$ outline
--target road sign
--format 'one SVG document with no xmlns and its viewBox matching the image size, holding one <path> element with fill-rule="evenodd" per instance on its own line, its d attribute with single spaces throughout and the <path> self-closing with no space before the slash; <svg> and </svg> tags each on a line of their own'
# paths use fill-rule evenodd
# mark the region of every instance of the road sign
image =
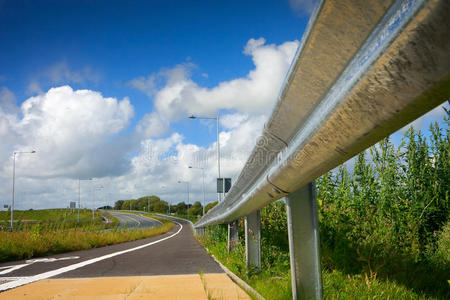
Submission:
<svg viewBox="0 0 450 300">
<path fill-rule="evenodd" d="M 217 178 L 217 193 L 226 193 L 230 190 L 231 186 L 231 178 Z"/>
</svg>

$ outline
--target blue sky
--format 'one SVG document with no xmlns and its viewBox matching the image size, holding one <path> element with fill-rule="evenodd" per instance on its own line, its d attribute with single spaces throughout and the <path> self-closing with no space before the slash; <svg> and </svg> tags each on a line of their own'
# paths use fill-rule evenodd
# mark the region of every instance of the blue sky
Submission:
<svg viewBox="0 0 450 300">
<path fill-rule="evenodd" d="M 100 91 L 104 96 L 120 98 L 129 97 L 135 109 L 135 123 L 153 106 L 147 96 L 126 84 L 129 80 L 186 62 L 195 64 L 192 74 L 193 80 L 206 87 L 216 86 L 219 82 L 245 76 L 253 66 L 250 58 L 241 53 L 248 39 L 263 37 L 270 43 L 278 44 L 300 38 L 308 18 L 308 13 L 293 10 L 287 1 L 76 1 L 4 1 L 0 8 L 0 39 L 5 42 L 0 44 L 0 74 L 5 79 L 0 83 L 13 91 L 19 104 L 33 94 L 29 88 L 30 82 L 37 82 L 43 91 L 57 84 L 69 84 L 74 88 L 90 89 Z M 66 78 L 52 80 L 44 74 L 51 68 L 62 64 L 73 73 L 88 70 L 80 83 Z M 188 125 L 195 130 L 201 130 L 201 126 Z M 209 134 L 197 135 L 209 139 Z M 197 138 L 196 142 L 203 142 Z"/>
<path fill-rule="evenodd" d="M 82 189 L 82 206 L 91 207 L 96 204 L 92 198 L 95 188 L 102 186 L 96 201 L 111 204 L 116 200 L 156 193 L 174 204 L 185 199 L 185 186 L 177 184 L 178 180 L 191 181 L 192 199 L 201 199 L 201 173 L 188 165 L 206 168 L 207 202 L 215 200 L 216 154 L 216 129 L 214 121 L 188 120 L 187 116 L 191 113 L 208 116 L 221 115 L 222 176 L 236 178 L 271 111 L 316 1 L 312 0 L 256 1 L 36 1 L 0 0 L 0 146 L 0 205 L 8 203 L 11 195 L 10 181 L 12 165 L 11 152 L 35 149 L 37 154 L 17 156 L 17 208 L 65 207 L 77 198 L 78 178 L 95 178 L 94 182 L 87 182 Z M 418 129 L 427 126 L 431 120 L 442 120 L 443 110 L 437 109 L 414 123 Z M 397 142 L 401 132 L 393 137 Z"/>
</svg>

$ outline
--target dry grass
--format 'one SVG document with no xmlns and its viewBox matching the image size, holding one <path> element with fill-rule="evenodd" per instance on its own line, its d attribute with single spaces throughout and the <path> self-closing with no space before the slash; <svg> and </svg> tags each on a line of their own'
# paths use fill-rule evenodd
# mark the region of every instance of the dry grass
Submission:
<svg viewBox="0 0 450 300">
<path fill-rule="evenodd" d="M 97 226 L 86 226 L 82 228 L 56 229 L 53 230 L 48 228 L 44 229 L 37 227 L 33 227 L 28 230 L 16 231 L 0 231 L 0 262 L 25 259 L 47 255 L 66 252 L 93 248 L 146 238 L 162 234 L 170 231 L 175 224 L 167 222 L 162 225 L 154 228 L 131 230 L 123 230 L 99 231 Z"/>
</svg>

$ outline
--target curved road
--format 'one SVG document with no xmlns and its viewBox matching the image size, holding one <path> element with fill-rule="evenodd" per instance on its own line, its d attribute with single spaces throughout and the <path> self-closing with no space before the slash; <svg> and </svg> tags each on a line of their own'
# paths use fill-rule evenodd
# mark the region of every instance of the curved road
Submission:
<svg viewBox="0 0 450 300">
<path fill-rule="evenodd" d="M 187 274 L 197 274 L 201 271 L 205 273 L 224 273 L 222 269 L 198 242 L 194 237 L 189 223 L 185 221 L 178 221 L 173 229 L 167 233 L 153 237 L 104 247 L 49 256 L 38 260 L 25 260 L 12 262 L 0 263 L 0 299 L 4 299 L 1 290 L 12 287 L 3 285 L 7 283 L 28 283 L 29 279 L 66 278 L 125 276 L 137 276 Z M 26 280 L 21 282 L 15 280 Z"/>
<path fill-rule="evenodd" d="M 198 242 L 193 235 L 192 229 L 188 221 L 174 220 L 175 226 L 168 232 L 159 236 L 93 249 L 49 256 L 36 259 L 4 263 L 0 263 L 0 299 L 87 299 L 187 299 L 197 300 L 204 299 L 250 299 L 250 297 L 227 276 L 222 269 Z M 123 222 L 132 226 L 142 226 L 148 218 L 127 214 L 118 213 Z"/>
<path fill-rule="evenodd" d="M 120 223 L 118 228 L 144 228 L 153 227 L 163 224 L 157 220 L 142 215 L 138 215 L 130 213 L 120 212 L 109 212 L 109 214 L 118 219 Z"/>
</svg>

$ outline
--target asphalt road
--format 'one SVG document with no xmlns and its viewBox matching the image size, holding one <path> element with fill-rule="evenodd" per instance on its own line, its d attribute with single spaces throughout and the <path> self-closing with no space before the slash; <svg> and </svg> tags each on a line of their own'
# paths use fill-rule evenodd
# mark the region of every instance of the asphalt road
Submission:
<svg viewBox="0 0 450 300">
<path fill-rule="evenodd" d="M 11 288 L 11 284 L 15 285 L 24 284 L 38 280 L 49 278 L 72 278 L 95 277 L 128 276 L 187 274 L 197 274 L 201 271 L 205 273 L 224 273 L 221 268 L 198 242 L 194 237 L 189 222 L 179 220 L 172 230 L 165 234 L 150 238 L 105 247 L 50 256 L 36 260 L 9 262 L 0 264 L 0 291 Z"/>
<path fill-rule="evenodd" d="M 118 212 L 108 212 L 109 214 L 118 219 L 120 223 L 119 226 L 121 228 L 143 228 L 154 227 L 162 224 L 157 220 L 147 217 L 130 213 Z"/>
</svg>

